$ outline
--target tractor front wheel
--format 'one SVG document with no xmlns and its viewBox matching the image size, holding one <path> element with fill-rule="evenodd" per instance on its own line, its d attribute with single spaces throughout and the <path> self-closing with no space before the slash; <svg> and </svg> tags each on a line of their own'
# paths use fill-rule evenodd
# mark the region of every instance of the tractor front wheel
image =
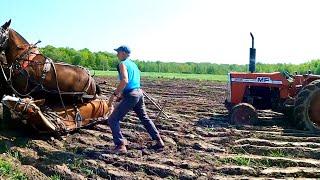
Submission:
<svg viewBox="0 0 320 180">
<path fill-rule="evenodd" d="M 315 80 L 306 86 L 300 91 L 295 100 L 294 114 L 295 122 L 296 123 L 298 128 L 300 129 L 304 129 L 309 130 L 313 132 L 320 132 L 320 80 Z"/>
<path fill-rule="evenodd" d="M 231 124 L 242 125 L 256 125 L 258 122 L 258 117 L 257 113 L 255 109 L 251 104 L 245 103 L 240 103 L 232 108 L 230 116 L 230 122 Z"/>
</svg>

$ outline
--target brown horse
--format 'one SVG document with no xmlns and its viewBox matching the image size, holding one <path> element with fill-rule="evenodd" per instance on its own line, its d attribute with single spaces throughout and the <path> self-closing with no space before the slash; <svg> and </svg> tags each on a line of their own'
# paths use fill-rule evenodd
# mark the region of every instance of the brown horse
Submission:
<svg viewBox="0 0 320 180">
<path fill-rule="evenodd" d="M 12 111 L 12 113 L 20 119 L 23 123 L 32 127 L 40 133 L 63 133 L 72 131 L 76 129 L 84 127 L 101 121 L 105 121 L 108 115 L 111 113 L 106 100 L 102 100 L 96 99 L 91 101 L 87 103 L 78 104 L 77 106 L 66 106 L 66 109 L 58 107 L 44 108 L 44 99 L 36 100 L 31 99 L 27 98 L 21 98 L 9 96 L 4 96 L 1 102 Z"/>
<path fill-rule="evenodd" d="M 63 63 L 55 63 L 49 58 L 40 53 L 36 46 L 28 43 L 22 36 L 12 29 L 9 28 L 11 20 L 2 25 L 0 29 L 0 51 L 4 51 L 6 62 L 1 62 L 2 73 L 12 89 L 19 96 L 31 96 L 36 97 L 40 94 L 45 94 L 42 98 L 48 95 L 53 95 L 53 97 L 58 97 L 55 95 L 61 95 L 65 98 L 75 97 L 83 97 L 83 96 L 95 98 L 95 94 L 100 94 L 100 90 L 93 79 L 90 75 L 89 71 L 82 67 Z"/>
</svg>

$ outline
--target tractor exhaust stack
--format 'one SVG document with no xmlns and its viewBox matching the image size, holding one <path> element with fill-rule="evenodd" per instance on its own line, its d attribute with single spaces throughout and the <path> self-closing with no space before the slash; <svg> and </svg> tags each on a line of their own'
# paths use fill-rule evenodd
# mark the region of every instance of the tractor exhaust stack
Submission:
<svg viewBox="0 0 320 180">
<path fill-rule="evenodd" d="M 252 33 L 250 31 L 250 33 L 252 40 L 252 47 L 250 49 L 250 53 L 249 66 L 249 70 L 251 73 L 255 72 L 256 66 L 256 49 L 254 47 L 254 37 Z"/>
</svg>

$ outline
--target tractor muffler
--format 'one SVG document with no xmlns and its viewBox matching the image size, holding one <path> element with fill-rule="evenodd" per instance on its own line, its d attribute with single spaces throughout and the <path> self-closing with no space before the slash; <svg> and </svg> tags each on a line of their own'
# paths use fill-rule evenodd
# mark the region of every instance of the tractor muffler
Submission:
<svg viewBox="0 0 320 180">
<path fill-rule="evenodd" d="M 252 40 L 252 47 L 250 49 L 250 53 L 249 66 L 249 70 L 251 73 L 255 72 L 256 66 L 256 49 L 254 47 L 254 37 L 252 33 L 250 31 L 250 33 Z"/>
</svg>

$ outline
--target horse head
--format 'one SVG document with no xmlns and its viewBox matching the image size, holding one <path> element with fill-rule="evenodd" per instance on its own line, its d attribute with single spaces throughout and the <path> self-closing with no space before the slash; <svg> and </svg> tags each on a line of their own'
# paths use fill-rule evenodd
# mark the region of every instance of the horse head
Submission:
<svg viewBox="0 0 320 180">
<path fill-rule="evenodd" d="M 18 97 L 6 95 L 4 95 L 1 101 L 1 103 L 2 103 L 10 109 L 21 113 L 25 111 L 32 112 L 36 111 L 39 109 L 34 109 L 38 106 L 40 106 L 44 104 L 45 103 L 45 99 L 34 100 L 29 98 L 23 98 L 23 99 Z"/>
<path fill-rule="evenodd" d="M 26 52 L 27 52 L 30 47 L 30 44 L 18 33 L 9 27 L 11 22 L 11 20 L 9 20 L 9 21 L 3 24 L 0 28 L 0 51 L 4 51 L 5 53 L 6 59 L 9 65 L 10 64 L 14 62 L 14 61 Z"/>
</svg>

